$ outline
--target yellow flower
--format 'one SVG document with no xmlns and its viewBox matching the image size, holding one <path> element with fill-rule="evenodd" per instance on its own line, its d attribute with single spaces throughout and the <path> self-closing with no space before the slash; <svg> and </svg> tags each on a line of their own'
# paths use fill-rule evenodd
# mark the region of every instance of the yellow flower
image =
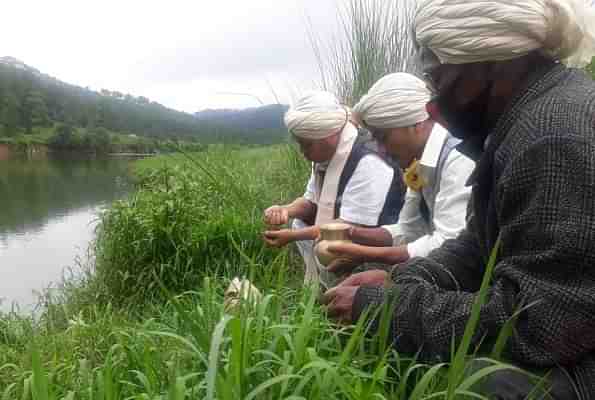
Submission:
<svg viewBox="0 0 595 400">
<path fill-rule="evenodd" d="M 418 192 L 428 183 L 420 173 L 419 168 L 419 160 L 414 159 L 410 166 L 405 169 L 404 176 L 404 180 L 407 186 L 414 191 Z"/>
</svg>

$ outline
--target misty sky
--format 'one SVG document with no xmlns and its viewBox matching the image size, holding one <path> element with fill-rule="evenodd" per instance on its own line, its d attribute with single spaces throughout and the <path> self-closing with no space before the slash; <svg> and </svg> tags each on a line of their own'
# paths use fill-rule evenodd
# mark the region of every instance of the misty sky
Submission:
<svg viewBox="0 0 595 400">
<path fill-rule="evenodd" d="M 4 0 L 0 28 L 0 56 L 12 56 L 50 75 L 67 82 L 96 90 L 103 88 L 146 97 L 172 108 L 190 112 L 208 108 L 257 106 L 260 102 L 252 97 L 225 93 L 251 93 L 266 103 L 276 102 L 270 87 L 287 103 L 293 95 L 313 86 L 318 77 L 316 61 L 307 35 L 306 14 L 322 40 L 329 40 L 338 23 L 336 0 L 167 0 L 51 0 Z"/>
</svg>

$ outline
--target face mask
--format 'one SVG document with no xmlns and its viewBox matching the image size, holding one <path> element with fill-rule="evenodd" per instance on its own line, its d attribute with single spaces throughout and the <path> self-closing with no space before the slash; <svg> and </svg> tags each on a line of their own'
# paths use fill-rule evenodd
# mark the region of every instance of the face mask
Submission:
<svg viewBox="0 0 595 400">
<path fill-rule="evenodd" d="M 483 153 L 485 144 L 490 128 L 488 121 L 488 107 L 491 90 L 494 84 L 490 83 L 479 95 L 464 107 L 454 110 L 449 101 L 448 93 L 439 97 L 436 101 L 436 105 L 439 109 L 439 113 L 451 134 L 456 137 L 463 140 L 462 144 L 458 146 L 459 150 L 472 159 L 477 161 Z"/>
<path fill-rule="evenodd" d="M 477 136 L 485 138 L 488 134 L 489 128 L 487 121 L 489 100 L 491 91 L 493 85 L 491 82 L 484 90 L 470 102 L 462 108 L 454 109 L 447 93 L 441 96 L 436 100 L 441 116 L 445 121 L 452 135 L 463 140 L 467 140 Z M 451 87 L 456 87 L 456 84 Z"/>
</svg>

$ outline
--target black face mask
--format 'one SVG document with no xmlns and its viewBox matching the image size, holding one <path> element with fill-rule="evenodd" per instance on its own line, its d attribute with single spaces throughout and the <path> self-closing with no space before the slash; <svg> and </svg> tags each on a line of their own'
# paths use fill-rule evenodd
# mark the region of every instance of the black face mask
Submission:
<svg viewBox="0 0 595 400">
<path fill-rule="evenodd" d="M 452 104 L 449 100 L 450 97 L 448 92 L 440 96 L 436 101 L 441 115 L 447 124 L 452 135 L 463 140 L 467 140 L 474 136 L 481 135 L 486 135 L 489 129 L 488 118 L 488 105 L 493 84 L 491 82 L 480 94 L 463 108 L 454 110 Z M 453 88 L 457 85 L 452 85 Z"/>
<path fill-rule="evenodd" d="M 440 96 L 436 101 L 440 114 L 448 126 L 449 132 L 454 136 L 464 141 L 464 147 L 468 148 L 469 154 L 472 158 L 476 158 L 480 156 L 483 151 L 484 143 L 488 135 L 490 128 L 488 121 L 488 106 L 493 83 L 490 83 L 480 94 L 463 108 L 454 110 L 452 104 L 448 99 L 452 96 L 447 95 L 453 90 L 456 85 L 452 85 L 451 90 Z"/>
</svg>

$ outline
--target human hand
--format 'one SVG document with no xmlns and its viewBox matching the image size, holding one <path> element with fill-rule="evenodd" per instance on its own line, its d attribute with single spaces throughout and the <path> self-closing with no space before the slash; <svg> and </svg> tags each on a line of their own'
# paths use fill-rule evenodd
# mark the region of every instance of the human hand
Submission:
<svg viewBox="0 0 595 400">
<path fill-rule="evenodd" d="M 289 221 L 289 215 L 288 211 L 286 207 L 277 205 L 273 205 L 264 211 L 264 221 L 267 225 L 272 226 L 278 226 L 287 224 Z"/>
<path fill-rule="evenodd" d="M 383 270 L 370 270 L 367 271 L 351 275 L 340 283 L 338 286 L 382 286 L 386 281 L 389 277 L 389 273 Z"/>
<path fill-rule="evenodd" d="M 263 232 L 263 239 L 268 246 L 279 248 L 283 247 L 293 241 L 292 232 L 290 229 L 280 229 L 282 230 L 272 231 L 271 230 Z"/>
<path fill-rule="evenodd" d="M 338 275 L 344 275 L 349 274 L 356 268 L 361 265 L 361 261 L 348 258 L 340 257 L 342 258 L 337 258 L 330 262 L 327 267 L 326 267 L 328 271 Z"/>
<path fill-rule="evenodd" d="M 349 273 L 363 262 L 367 257 L 366 247 L 352 243 L 332 243 L 327 248 L 328 251 L 338 257 L 327 266 L 328 271 L 338 274 L 345 274 Z"/>
<path fill-rule="evenodd" d="M 322 295 L 322 303 L 327 305 L 328 315 L 334 319 L 341 323 L 352 323 L 352 312 L 355 296 L 360 286 L 382 286 L 389 275 L 386 271 L 380 270 L 372 270 L 352 275 L 335 287 L 328 290 Z"/>
<path fill-rule="evenodd" d="M 359 286 L 351 286 L 339 285 L 326 291 L 322 297 L 322 303 L 326 305 L 329 317 L 334 319 L 341 323 L 348 324 L 352 322 L 352 311 L 354 299 Z"/>
</svg>

